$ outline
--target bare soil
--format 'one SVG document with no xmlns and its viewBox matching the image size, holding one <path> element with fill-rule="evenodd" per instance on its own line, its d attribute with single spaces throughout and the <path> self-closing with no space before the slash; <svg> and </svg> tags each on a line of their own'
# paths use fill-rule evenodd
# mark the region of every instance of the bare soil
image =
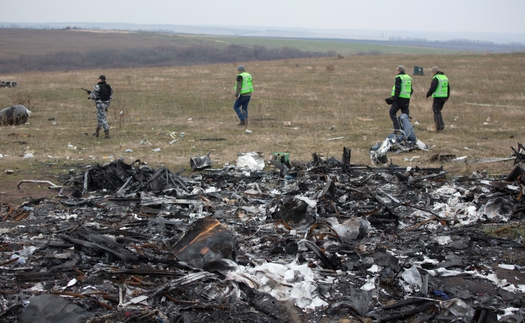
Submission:
<svg viewBox="0 0 525 323">
<path fill-rule="evenodd" d="M 50 189 L 48 184 L 42 183 L 20 183 L 20 181 L 15 179 L 11 179 L 3 174 L 0 186 L 0 203 L 16 206 L 20 205 L 27 201 L 36 199 L 49 198 L 57 197 L 59 190 L 55 189 Z M 31 180 L 42 180 L 41 176 L 32 176 Z M 58 182 L 52 182 L 57 185 L 62 185 Z"/>
</svg>

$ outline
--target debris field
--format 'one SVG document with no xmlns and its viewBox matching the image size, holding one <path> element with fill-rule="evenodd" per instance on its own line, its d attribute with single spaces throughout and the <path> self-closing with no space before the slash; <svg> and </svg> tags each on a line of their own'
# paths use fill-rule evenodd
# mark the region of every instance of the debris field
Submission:
<svg viewBox="0 0 525 323">
<path fill-rule="evenodd" d="M 345 148 L 341 159 L 322 159 L 314 153 L 309 163 L 272 158 L 266 170 L 255 167 L 227 165 L 221 168 L 212 168 L 207 159 L 201 168 L 200 158 L 191 160 L 191 174 L 175 173 L 166 168 L 154 169 L 139 161 L 128 165 L 120 160 L 71 172 L 59 185 L 51 183 L 49 188 L 57 191 L 56 197 L 35 199 L 16 206 L 2 201 L 0 208 L 0 321 L 5 322 L 332 322 L 524 322 L 525 290 L 525 263 L 522 236 L 497 237 L 484 230 L 489 226 L 500 232 L 516 232 L 524 216 L 523 191 L 524 157 L 521 144 L 505 177 L 492 178 L 478 173 L 467 177 L 449 177 L 445 168 L 415 168 L 394 166 L 374 167 L 350 164 L 350 149 Z M 28 179 L 18 185 L 34 185 Z"/>
</svg>

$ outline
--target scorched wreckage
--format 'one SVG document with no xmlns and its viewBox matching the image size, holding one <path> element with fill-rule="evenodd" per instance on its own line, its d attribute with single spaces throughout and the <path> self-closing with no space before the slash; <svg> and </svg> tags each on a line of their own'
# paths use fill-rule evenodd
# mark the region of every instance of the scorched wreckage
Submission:
<svg viewBox="0 0 525 323">
<path fill-rule="evenodd" d="M 258 167 L 259 154 L 252 155 L 254 162 L 214 169 L 202 158 L 192 160 L 192 174 L 187 176 L 164 169 L 153 169 L 139 162 L 128 164 L 118 160 L 69 175 L 61 185 L 49 183 L 57 191 L 56 198 L 32 200 L 19 205 L 2 204 L 0 320 L 6 322 L 235 322 L 523 322 L 525 267 L 521 237 L 509 239 L 491 237 L 481 230 L 481 224 L 494 223 L 508 229 L 523 218 L 522 189 L 525 157 L 520 146 L 514 153 L 514 168 L 503 179 L 480 176 L 448 178 L 443 168 L 368 167 L 350 164 L 350 150 L 345 148 L 341 159 L 323 159 L 314 154 L 308 163 L 271 159 L 272 167 Z M 21 181 L 19 185 L 32 185 L 31 181 Z"/>
</svg>

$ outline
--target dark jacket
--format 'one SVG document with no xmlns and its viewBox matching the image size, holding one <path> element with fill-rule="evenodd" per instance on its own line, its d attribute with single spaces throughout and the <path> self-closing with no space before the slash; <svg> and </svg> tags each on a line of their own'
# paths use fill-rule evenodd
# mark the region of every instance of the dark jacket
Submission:
<svg viewBox="0 0 525 323">
<path fill-rule="evenodd" d="M 433 77 L 431 84 L 431 86 L 426 95 L 426 98 L 430 97 L 436 90 L 438 86 L 439 82 L 437 78 Z M 450 95 L 450 84 L 448 84 L 447 98 L 435 98 L 438 99 L 448 99 Z M 435 74 L 437 75 L 439 74 L 444 75 L 444 73 L 440 71 L 439 71 Z"/>
<path fill-rule="evenodd" d="M 96 101 L 97 102 L 106 102 L 110 101 L 113 97 L 113 91 L 110 85 L 105 82 L 100 82 L 96 84 L 93 91 L 91 92 L 90 97 L 91 99 Z"/>
</svg>

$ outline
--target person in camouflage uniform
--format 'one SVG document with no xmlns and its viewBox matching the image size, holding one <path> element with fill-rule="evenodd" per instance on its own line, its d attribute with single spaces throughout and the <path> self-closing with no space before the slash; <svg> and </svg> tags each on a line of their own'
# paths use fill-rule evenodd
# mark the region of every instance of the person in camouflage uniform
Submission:
<svg viewBox="0 0 525 323">
<path fill-rule="evenodd" d="M 110 101 L 113 97 L 113 91 L 110 85 L 106 83 L 106 78 L 104 75 L 100 75 L 97 85 L 95 85 L 94 90 L 89 93 L 88 99 L 95 100 L 96 104 L 97 112 L 97 126 L 95 132 L 92 134 L 96 137 L 100 136 L 99 135 L 100 129 L 103 128 L 105 133 L 104 139 L 109 139 L 109 127 L 106 118 L 105 112 L 107 112 L 110 104 Z"/>
</svg>

